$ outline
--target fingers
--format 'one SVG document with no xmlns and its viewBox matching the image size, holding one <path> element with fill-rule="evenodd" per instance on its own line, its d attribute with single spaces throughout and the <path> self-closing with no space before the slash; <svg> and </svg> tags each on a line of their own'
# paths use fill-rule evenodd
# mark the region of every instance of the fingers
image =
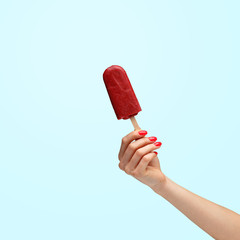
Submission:
<svg viewBox="0 0 240 240">
<path fill-rule="evenodd" d="M 143 137 L 145 138 L 142 138 L 130 143 L 127 147 L 126 152 L 125 150 L 124 154 L 120 160 L 120 163 L 119 167 L 121 168 L 125 168 L 126 164 L 128 164 L 128 163 L 133 156 L 134 156 L 135 152 L 137 152 L 136 154 L 140 156 L 138 157 L 141 157 L 138 151 L 144 151 L 145 148 L 142 148 L 156 141 L 158 139 L 155 137 L 147 137 L 149 138 Z M 140 150 L 141 149 L 143 150 Z"/>
<path fill-rule="evenodd" d="M 137 177 L 142 176 L 145 172 L 147 167 L 152 160 L 157 157 L 157 153 L 156 152 L 152 152 L 150 153 L 149 153 L 142 157 L 139 163 L 136 168 L 132 171 L 132 174 Z"/>
<path fill-rule="evenodd" d="M 130 133 L 124 137 L 123 136 L 122 141 L 120 149 L 118 156 L 119 160 L 121 159 L 125 152 L 129 144 L 134 140 L 136 140 L 142 138 L 147 135 L 147 131 L 143 130 L 138 130 L 134 131 Z"/>
<path fill-rule="evenodd" d="M 134 152 L 133 156 L 129 159 L 129 158 L 126 160 L 125 158 L 123 159 L 124 161 L 121 166 L 122 167 L 125 169 L 126 173 L 131 174 L 131 173 L 137 166 L 141 159 L 142 162 L 142 158 L 144 162 L 148 160 L 149 158 L 148 154 L 159 148 L 163 144 L 161 142 L 157 142 L 150 144 L 146 145 L 143 147 L 139 148 Z M 156 155 L 155 152 L 154 154 Z M 152 157 L 152 154 L 151 155 Z M 128 160 L 128 163 L 127 161 Z"/>
</svg>

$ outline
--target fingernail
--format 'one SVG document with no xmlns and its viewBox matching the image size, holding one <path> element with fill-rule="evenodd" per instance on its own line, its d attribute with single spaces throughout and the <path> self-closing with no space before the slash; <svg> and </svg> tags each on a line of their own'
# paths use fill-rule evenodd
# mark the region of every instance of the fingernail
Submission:
<svg viewBox="0 0 240 240">
<path fill-rule="evenodd" d="M 141 135 L 146 135 L 147 133 L 147 131 L 143 130 L 142 130 L 138 132 L 140 136 Z"/>
<path fill-rule="evenodd" d="M 154 142 L 158 139 L 156 137 L 148 137 L 149 140 Z"/>
<path fill-rule="evenodd" d="M 158 152 L 155 151 L 154 152 L 157 156 Z"/>
<path fill-rule="evenodd" d="M 154 145 L 157 146 L 161 146 L 163 144 L 160 142 L 155 142 Z"/>
</svg>

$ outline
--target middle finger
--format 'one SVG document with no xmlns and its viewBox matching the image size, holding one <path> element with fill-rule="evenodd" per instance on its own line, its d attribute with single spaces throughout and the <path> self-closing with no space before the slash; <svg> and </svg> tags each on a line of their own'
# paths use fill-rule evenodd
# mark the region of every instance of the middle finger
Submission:
<svg viewBox="0 0 240 240">
<path fill-rule="evenodd" d="M 127 170 L 127 172 L 130 172 L 135 169 L 135 168 L 142 157 L 147 154 L 155 150 L 161 146 L 163 144 L 160 142 L 155 142 L 155 143 L 147 145 L 136 151 L 131 159 L 125 167 L 125 170 Z"/>
<path fill-rule="evenodd" d="M 143 147 L 156 141 L 158 139 L 155 137 L 145 137 L 140 139 L 139 139 L 129 144 L 122 158 L 120 164 L 119 162 L 119 166 L 122 170 L 130 160 L 134 154 L 137 150 L 138 149 Z"/>
</svg>

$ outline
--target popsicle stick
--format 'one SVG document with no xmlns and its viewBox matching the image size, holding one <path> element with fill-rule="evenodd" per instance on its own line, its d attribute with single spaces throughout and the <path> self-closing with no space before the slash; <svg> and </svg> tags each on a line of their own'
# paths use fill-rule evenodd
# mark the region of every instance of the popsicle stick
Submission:
<svg viewBox="0 0 240 240">
<path fill-rule="evenodd" d="M 134 128 L 134 130 L 140 130 L 141 129 L 138 124 L 134 116 L 132 117 L 130 117 L 132 123 Z"/>
</svg>

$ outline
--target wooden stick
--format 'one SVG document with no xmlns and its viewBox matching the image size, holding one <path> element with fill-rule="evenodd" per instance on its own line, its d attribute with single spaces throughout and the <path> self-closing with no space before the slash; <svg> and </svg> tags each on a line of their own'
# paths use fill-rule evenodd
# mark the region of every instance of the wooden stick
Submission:
<svg viewBox="0 0 240 240">
<path fill-rule="evenodd" d="M 132 117 L 130 117 L 132 123 L 134 128 L 134 130 L 140 130 L 141 129 L 138 124 L 134 116 Z"/>
</svg>

